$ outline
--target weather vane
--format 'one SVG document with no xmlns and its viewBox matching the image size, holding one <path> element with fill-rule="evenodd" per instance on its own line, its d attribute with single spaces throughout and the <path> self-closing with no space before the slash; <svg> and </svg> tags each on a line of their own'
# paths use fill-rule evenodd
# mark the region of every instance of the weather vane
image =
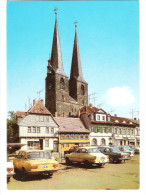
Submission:
<svg viewBox="0 0 146 195">
<path fill-rule="evenodd" d="M 54 11 L 56 16 L 57 16 L 57 10 L 59 9 L 56 8 L 52 11 Z"/>
<path fill-rule="evenodd" d="M 75 21 L 74 24 L 75 24 L 75 28 L 77 28 L 77 23 L 79 22 Z"/>
</svg>

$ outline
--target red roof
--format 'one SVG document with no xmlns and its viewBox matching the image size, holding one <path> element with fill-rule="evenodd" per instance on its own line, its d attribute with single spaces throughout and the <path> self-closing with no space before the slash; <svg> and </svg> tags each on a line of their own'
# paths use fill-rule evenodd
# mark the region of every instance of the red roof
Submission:
<svg viewBox="0 0 146 195">
<path fill-rule="evenodd" d="M 81 120 L 79 119 L 81 118 L 74 118 L 68 117 L 70 118 L 60 117 L 54 117 L 55 122 L 56 121 L 59 126 L 59 132 L 70 133 L 90 133 L 90 131 L 84 127 L 84 126 Z"/>
<path fill-rule="evenodd" d="M 19 117 L 23 118 L 26 114 L 26 112 L 20 111 L 16 111 L 16 116 Z"/>
<path fill-rule="evenodd" d="M 114 122 L 112 123 L 119 125 L 117 124 L 126 126 L 128 125 L 129 126 L 136 126 L 132 121 L 128 119 L 123 117 L 111 116 L 111 122 Z M 116 123 L 116 121 L 117 121 L 117 122 Z"/>
<path fill-rule="evenodd" d="M 50 115 L 51 114 L 48 109 L 44 106 L 43 101 L 44 100 L 37 100 L 39 101 L 35 102 L 33 106 L 27 111 L 28 113 L 41 114 L 49 114 Z"/>
</svg>

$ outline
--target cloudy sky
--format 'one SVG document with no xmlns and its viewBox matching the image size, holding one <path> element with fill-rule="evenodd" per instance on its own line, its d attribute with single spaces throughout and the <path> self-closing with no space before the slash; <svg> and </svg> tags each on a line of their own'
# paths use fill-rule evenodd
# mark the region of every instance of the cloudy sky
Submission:
<svg viewBox="0 0 146 195">
<path fill-rule="evenodd" d="M 83 74 L 85 79 L 88 83 L 89 87 L 89 94 L 96 93 L 96 100 L 90 98 L 90 102 L 96 106 L 100 104 L 105 111 L 110 112 L 113 110 L 112 114 L 125 117 L 131 117 L 130 110 L 139 111 L 139 2 L 135 1 L 95 1 L 91 2 L 87 1 L 73 2 L 58 1 L 54 2 L 39 2 L 31 1 L 19 2 L 13 1 L 7 3 L 7 110 L 18 110 L 25 111 L 25 103 L 29 107 L 29 98 L 31 104 L 34 98 L 38 98 L 37 92 L 42 89 L 41 98 L 45 98 L 45 80 L 47 68 L 47 60 L 51 51 L 55 17 L 53 11 L 56 6 L 58 9 L 58 23 L 60 39 L 64 69 L 68 76 L 70 75 L 71 61 L 73 47 L 74 33 L 74 21 L 77 20 L 78 24 L 77 30 Z M 134 117 L 138 117 L 138 112 L 134 112 Z"/>
</svg>

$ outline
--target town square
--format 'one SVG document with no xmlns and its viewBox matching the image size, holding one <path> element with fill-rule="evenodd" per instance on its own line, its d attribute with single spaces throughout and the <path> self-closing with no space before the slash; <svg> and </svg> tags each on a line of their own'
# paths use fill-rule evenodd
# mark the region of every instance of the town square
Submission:
<svg viewBox="0 0 146 195">
<path fill-rule="evenodd" d="M 138 28 L 139 24 L 139 2 L 135 1 L 131 2 L 111 2 L 101 1 L 88 2 L 90 1 L 56 2 L 51 1 L 43 2 L 8 2 L 7 12 L 8 46 L 8 52 L 7 61 L 8 65 L 7 80 L 7 91 L 8 95 L 7 102 L 8 111 L 7 124 L 7 190 L 102 190 L 138 190 L 140 187 L 139 171 L 140 173 L 140 131 L 139 106 L 139 32 Z"/>
</svg>

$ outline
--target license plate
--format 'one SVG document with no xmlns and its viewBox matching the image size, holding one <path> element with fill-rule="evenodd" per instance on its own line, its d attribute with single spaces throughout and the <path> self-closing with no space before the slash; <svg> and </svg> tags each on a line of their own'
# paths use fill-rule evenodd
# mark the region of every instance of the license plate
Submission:
<svg viewBox="0 0 146 195">
<path fill-rule="evenodd" d="M 48 164 L 44 164 L 43 167 L 44 168 L 48 168 Z"/>
</svg>

